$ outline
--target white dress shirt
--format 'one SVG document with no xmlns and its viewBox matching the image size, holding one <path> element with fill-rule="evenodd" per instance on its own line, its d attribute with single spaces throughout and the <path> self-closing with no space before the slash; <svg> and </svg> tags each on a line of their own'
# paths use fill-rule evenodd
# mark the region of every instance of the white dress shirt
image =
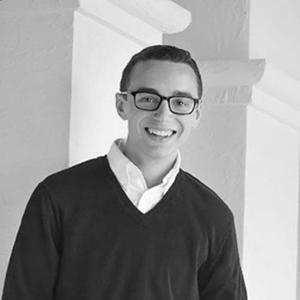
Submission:
<svg viewBox="0 0 300 300">
<path fill-rule="evenodd" d="M 124 154 L 125 139 L 117 139 L 113 143 L 107 156 L 109 164 L 112 170 L 130 201 L 143 213 L 150 211 L 162 198 L 174 182 L 180 168 L 181 158 L 179 151 L 174 165 L 170 171 L 165 176 L 160 184 L 148 189 L 144 176 L 140 170 L 140 169 L 127 158 Z"/>
</svg>

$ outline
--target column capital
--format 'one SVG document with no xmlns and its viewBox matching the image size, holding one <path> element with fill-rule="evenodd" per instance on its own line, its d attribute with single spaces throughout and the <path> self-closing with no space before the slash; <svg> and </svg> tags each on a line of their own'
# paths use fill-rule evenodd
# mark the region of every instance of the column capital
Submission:
<svg viewBox="0 0 300 300">
<path fill-rule="evenodd" d="M 300 132 L 300 81 L 269 64 L 267 64 L 262 78 L 253 91 L 251 105 L 260 110 L 268 114 L 289 126 L 294 128 Z"/>
<path fill-rule="evenodd" d="M 251 102 L 251 90 L 253 85 L 257 84 L 263 75 L 265 66 L 265 60 L 261 59 L 254 59 L 252 60 L 213 60 L 201 61 L 198 63 L 203 82 L 204 90 L 203 98 L 205 103 L 212 104 L 243 104 L 245 105 Z"/>
<path fill-rule="evenodd" d="M 186 9 L 182 7 L 174 2 L 170 0 L 125 0 L 109 0 L 109 2 L 113 3 L 127 12 L 132 15 L 142 20 L 152 26 L 156 28 L 163 33 L 170 34 L 180 32 L 184 30 L 188 27 L 192 20 L 191 13 Z"/>
<path fill-rule="evenodd" d="M 257 84 L 257 88 L 269 94 L 273 97 L 279 99 L 287 105 L 296 110 L 300 112 L 300 81 L 270 64 L 266 64 L 265 69 L 263 75 L 261 79 Z"/>
<path fill-rule="evenodd" d="M 132 38 L 143 46 L 161 43 L 163 33 L 174 33 L 182 31 L 191 23 L 191 13 L 171 0 L 154 0 L 156 1 L 147 0 L 81 0 L 78 12 L 85 15 L 98 22 L 110 27 L 115 30 L 123 34 L 129 38 Z"/>
</svg>

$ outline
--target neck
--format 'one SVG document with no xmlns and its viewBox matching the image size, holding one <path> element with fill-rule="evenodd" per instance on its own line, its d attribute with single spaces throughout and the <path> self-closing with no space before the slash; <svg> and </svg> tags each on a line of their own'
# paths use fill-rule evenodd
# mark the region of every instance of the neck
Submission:
<svg viewBox="0 0 300 300">
<path fill-rule="evenodd" d="M 149 188 L 150 188 L 161 183 L 163 179 L 173 166 L 175 162 L 176 156 L 172 161 L 166 162 L 165 160 L 161 161 L 153 161 L 149 164 L 145 165 L 140 165 L 138 166 L 141 171 L 143 174 L 148 187 Z"/>
<path fill-rule="evenodd" d="M 147 157 L 137 156 L 129 151 L 125 146 L 124 153 L 128 159 L 136 165 L 141 171 L 145 179 L 148 188 L 150 188 L 161 183 L 163 179 L 173 166 L 176 160 L 177 154 L 167 159 L 165 158 L 159 158 Z"/>
</svg>

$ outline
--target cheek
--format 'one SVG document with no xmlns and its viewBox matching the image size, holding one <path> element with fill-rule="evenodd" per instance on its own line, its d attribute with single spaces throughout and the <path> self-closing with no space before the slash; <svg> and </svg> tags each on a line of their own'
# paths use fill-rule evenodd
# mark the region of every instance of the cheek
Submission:
<svg viewBox="0 0 300 300">
<path fill-rule="evenodd" d="M 128 121 L 128 126 L 131 130 L 136 131 L 138 131 L 142 129 L 142 124 L 143 116 L 142 116 L 139 114 L 133 114 Z"/>
<path fill-rule="evenodd" d="M 182 136 L 184 136 L 186 138 L 189 136 L 192 130 L 192 123 L 188 121 L 187 122 L 183 122 L 180 124 L 181 128 L 181 132 Z"/>
</svg>

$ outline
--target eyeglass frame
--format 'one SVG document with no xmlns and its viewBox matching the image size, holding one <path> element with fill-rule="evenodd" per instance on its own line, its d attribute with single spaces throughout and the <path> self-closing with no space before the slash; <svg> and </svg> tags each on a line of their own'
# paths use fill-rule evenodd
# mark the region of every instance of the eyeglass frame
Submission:
<svg viewBox="0 0 300 300">
<path fill-rule="evenodd" d="M 202 102 L 201 98 L 195 98 L 188 96 L 173 95 L 173 96 L 166 97 L 154 92 L 143 91 L 137 90 L 139 91 L 132 91 L 120 92 L 118 93 L 122 95 L 126 95 L 130 94 L 133 96 L 134 102 L 135 107 L 140 110 L 147 111 L 154 111 L 158 110 L 162 102 L 162 101 L 166 100 L 167 101 L 169 110 L 174 114 L 179 115 L 188 115 L 192 114 L 195 110 L 195 108 L 201 104 Z M 159 97 L 160 97 L 160 101 L 158 104 L 157 108 L 153 109 L 144 109 L 137 106 L 136 101 L 136 94 L 138 94 L 139 93 L 147 93 L 155 95 Z M 177 97 L 183 97 L 191 99 L 194 101 L 194 105 L 190 113 L 182 113 L 174 112 L 171 108 L 170 101 L 172 98 L 176 98 Z"/>
</svg>

